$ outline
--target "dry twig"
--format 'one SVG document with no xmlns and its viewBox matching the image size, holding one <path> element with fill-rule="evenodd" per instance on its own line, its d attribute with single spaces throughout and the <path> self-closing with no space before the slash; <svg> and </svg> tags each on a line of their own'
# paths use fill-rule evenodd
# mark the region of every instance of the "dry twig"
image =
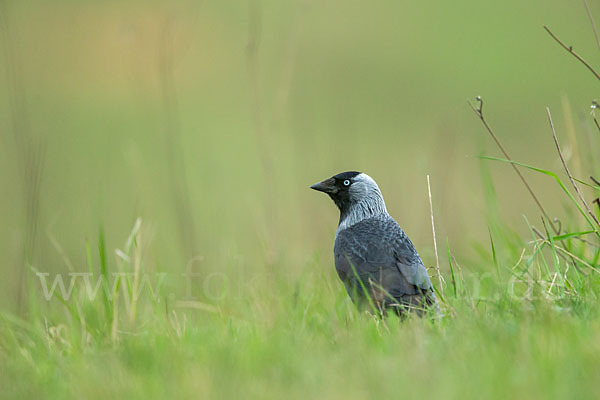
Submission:
<svg viewBox="0 0 600 400">
<path fill-rule="evenodd" d="M 440 271 L 439 258 L 438 254 L 436 236 L 433 210 L 431 190 L 430 181 L 430 177 L 431 176 L 427 175 L 427 180 L 429 200 L 431 219 L 433 239 L 434 249 L 436 261 L 436 270 L 439 282 L 440 291 L 441 293 L 443 288 L 442 283 L 442 279 Z"/>
<path fill-rule="evenodd" d="M 483 105 L 483 101 L 480 96 L 477 96 L 477 100 L 479 103 L 479 107 L 475 107 L 469 100 L 468 103 L 481 120 L 484 126 L 495 142 L 507 160 L 510 161 L 513 168 L 525 186 L 535 202 L 539 209 L 549 222 L 556 234 L 560 233 L 555 226 L 551 221 L 552 221 L 531 187 L 520 171 L 514 163 L 512 159 L 502 145 L 492 129 L 485 118 L 482 111 Z"/>
<path fill-rule="evenodd" d="M 585 200 L 571 174 L 563 155 L 559 145 L 555 130 L 550 111 L 548 107 L 546 107 L 548 117 L 553 136 L 554 141 L 559 155 L 564 168 L 579 198 L 585 207 L 588 213 L 600 228 L 600 223 L 595 215 Z"/>
<path fill-rule="evenodd" d="M 584 65 L 594 74 L 596 78 L 600 80 L 600 74 L 594 70 L 594 68 L 578 54 L 573 50 L 572 46 L 566 46 L 550 29 L 546 26 L 544 26 L 544 28 L 553 39 L 558 43 L 568 52 L 571 54 Z"/>
</svg>

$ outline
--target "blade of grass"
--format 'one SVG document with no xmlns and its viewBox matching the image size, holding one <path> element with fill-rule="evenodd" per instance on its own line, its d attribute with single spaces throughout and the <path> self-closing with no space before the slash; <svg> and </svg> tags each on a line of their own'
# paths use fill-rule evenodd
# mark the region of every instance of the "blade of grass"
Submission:
<svg viewBox="0 0 600 400">
<path fill-rule="evenodd" d="M 112 303 L 109 298 L 108 277 L 108 269 L 106 257 L 106 248 L 104 230 L 102 225 L 100 225 L 99 230 L 98 242 L 99 260 L 100 275 L 101 275 L 103 289 L 102 294 L 105 312 L 105 317 L 108 325 L 110 328 L 113 320 L 113 314 Z"/>
<path fill-rule="evenodd" d="M 553 235 L 552 240 L 557 241 L 573 238 L 578 238 L 578 237 L 593 233 L 597 233 L 596 232 L 595 230 L 588 230 L 590 231 L 573 232 L 561 235 L 554 236 Z"/>
<path fill-rule="evenodd" d="M 577 201 L 569 191 L 560 179 L 555 173 L 536 167 L 526 164 L 511 160 L 504 159 L 495 157 L 485 156 L 481 156 L 481 158 L 494 161 L 498 161 L 502 162 L 516 165 L 553 177 L 559 185 L 563 191 L 567 194 L 571 201 L 575 204 L 581 215 L 585 218 L 589 225 L 593 228 L 596 234 L 600 239 L 600 232 L 596 229 L 594 224 L 589 218 L 586 213 L 581 207 Z"/>
<path fill-rule="evenodd" d="M 528 260 L 525 265 L 526 268 L 522 271 L 521 276 L 522 276 L 526 273 L 528 273 L 531 266 L 534 261 L 541 259 L 546 271 L 546 274 L 550 274 L 549 268 L 545 258 L 541 252 L 541 251 L 545 245 L 545 241 L 542 245 L 538 245 L 537 248 L 532 255 Z M 536 229 L 532 226 L 525 215 L 524 218 L 528 227 L 534 243 L 537 243 L 535 230 Z M 541 268 L 538 262 L 538 275 L 541 275 Z"/>
<path fill-rule="evenodd" d="M 446 244 L 448 257 L 448 261 L 451 274 L 451 280 L 453 288 L 453 293 L 455 298 L 457 298 L 457 283 L 454 271 L 454 265 L 453 267 L 452 257 L 449 245 L 449 242 L 447 238 L 446 240 Z"/>
<path fill-rule="evenodd" d="M 546 237 L 549 239 L 548 241 L 552 250 L 554 266 L 555 271 L 557 274 L 560 273 L 560 263 L 553 238 L 553 237 L 549 232 L 545 221 L 542 217 L 542 224 L 546 233 Z"/>
<path fill-rule="evenodd" d="M 591 13 L 591 11 L 587 2 L 587 0 L 583 0 L 586 11 L 590 20 L 593 32 L 597 47 L 600 49 L 600 42 L 597 31 L 595 23 Z"/>
<path fill-rule="evenodd" d="M 496 252 L 494 243 L 491 231 L 489 227 L 488 226 L 488 230 L 491 248 L 492 252 L 493 260 L 497 275 L 498 279 L 500 279 L 500 274 L 499 269 Z"/>
<path fill-rule="evenodd" d="M 575 181 L 579 183 L 594 189 L 600 191 L 600 186 L 592 185 L 586 182 L 576 178 L 573 178 Z"/>
</svg>

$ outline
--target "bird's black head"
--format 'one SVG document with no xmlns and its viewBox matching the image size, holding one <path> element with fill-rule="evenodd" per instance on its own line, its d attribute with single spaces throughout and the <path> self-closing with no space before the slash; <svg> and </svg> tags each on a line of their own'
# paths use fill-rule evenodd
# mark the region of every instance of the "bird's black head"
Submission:
<svg viewBox="0 0 600 400">
<path fill-rule="evenodd" d="M 329 195 L 339 209 L 343 212 L 351 205 L 353 199 L 350 190 L 352 184 L 356 182 L 358 176 L 364 175 L 356 171 L 346 171 L 348 172 L 343 172 L 321 182 L 315 184 L 310 187 L 312 189 L 323 192 Z"/>
<path fill-rule="evenodd" d="M 355 171 L 348 171 L 336 175 L 328 179 L 311 186 L 312 189 L 328 194 L 340 210 L 340 220 L 338 229 L 344 229 L 367 218 L 387 212 L 381 191 L 375 181 L 366 174 Z"/>
<path fill-rule="evenodd" d="M 387 212 L 379 187 L 371 177 L 365 173 L 354 171 L 343 172 L 323 181 L 312 185 L 311 189 L 317 190 L 328 194 L 336 205 L 340 210 L 340 221 L 338 229 L 343 229 L 372 216 Z"/>
</svg>

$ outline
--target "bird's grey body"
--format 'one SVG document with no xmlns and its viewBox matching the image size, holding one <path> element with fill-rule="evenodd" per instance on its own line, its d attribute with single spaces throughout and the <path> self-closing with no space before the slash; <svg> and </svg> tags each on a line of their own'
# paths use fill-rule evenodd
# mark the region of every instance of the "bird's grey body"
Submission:
<svg viewBox="0 0 600 400">
<path fill-rule="evenodd" d="M 376 183 L 366 174 L 351 171 L 339 174 L 327 180 L 312 186 L 313 189 L 325 192 L 332 198 L 340 210 L 340 219 L 335 239 L 334 249 L 335 265 L 339 276 L 353 301 L 361 307 L 375 306 L 382 313 L 391 308 L 400 314 L 415 308 L 419 314 L 431 305 L 439 311 L 432 284 L 425 268 L 413 244 L 395 220 L 388 214 L 383 197 Z"/>
</svg>

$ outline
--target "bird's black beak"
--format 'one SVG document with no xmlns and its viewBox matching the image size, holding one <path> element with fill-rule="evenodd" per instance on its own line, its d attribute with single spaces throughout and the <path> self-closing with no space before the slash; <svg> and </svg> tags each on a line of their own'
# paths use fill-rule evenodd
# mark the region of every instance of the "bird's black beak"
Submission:
<svg viewBox="0 0 600 400">
<path fill-rule="evenodd" d="M 326 193 L 331 194 L 332 194 L 336 193 L 338 189 L 335 185 L 335 181 L 332 177 L 328 179 L 323 181 L 315 184 L 310 187 L 312 189 Z"/>
</svg>

